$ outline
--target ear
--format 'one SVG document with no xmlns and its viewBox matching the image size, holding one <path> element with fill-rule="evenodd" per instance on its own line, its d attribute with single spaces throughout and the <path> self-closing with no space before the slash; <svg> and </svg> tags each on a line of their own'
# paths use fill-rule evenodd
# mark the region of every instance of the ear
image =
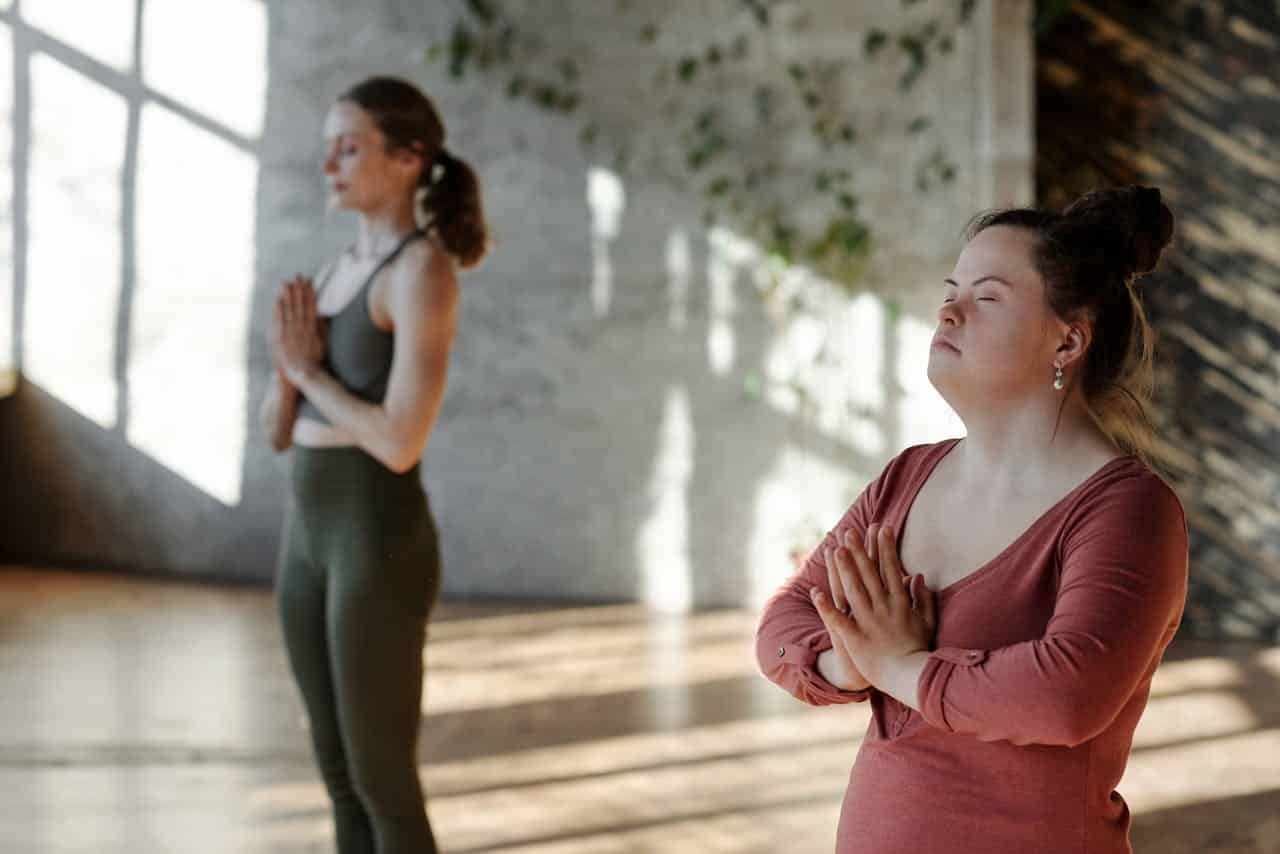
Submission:
<svg viewBox="0 0 1280 854">
<path fill-rule="evenodd" d="M 1091 342 L 1092 329 L 1088 323 L 1080 321 L 1063 325 L 1058 346 L 1055 353 L 1055 362 L 1065 368 L 1082 359 L 1086 353 Z"/>
<path fill-rule="evenodd" d="M 413 147 L 403 147 L 396 149 L 392 155 L 392 158 L 398 165 L 407 170 L 416 173 L 421 170 L 423 163 L 423 157 L 420 149 L 420 145 L 415 144 Z"/>
</svg>

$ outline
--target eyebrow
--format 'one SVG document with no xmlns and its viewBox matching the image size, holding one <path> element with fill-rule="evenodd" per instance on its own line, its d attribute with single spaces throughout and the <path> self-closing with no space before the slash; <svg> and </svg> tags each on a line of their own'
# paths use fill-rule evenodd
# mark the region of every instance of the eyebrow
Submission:
<svg viewBox="0 0 1280 854">
<path fill-rule="evenodd" d="M 1013 287 L 1009 282 L 995 275 L 986 275 L 974 280 L 970 286 L 976 286 L 988 281 L 993 281 L 1003 285 L 1007 288 Z M 944 283 L 959 287 L 957 282 L 950 278 L 945 278 Z"/>
</svg>

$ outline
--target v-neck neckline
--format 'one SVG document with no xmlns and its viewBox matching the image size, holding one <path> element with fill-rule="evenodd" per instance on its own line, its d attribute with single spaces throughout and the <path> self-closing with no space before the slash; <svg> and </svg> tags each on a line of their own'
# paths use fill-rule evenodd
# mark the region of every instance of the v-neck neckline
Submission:
<svg viewBox="0 0 1280 854">
<path fill-rule="evenodd" d="M 1051 505 L 994 556 L 959 578 L 934 592 L 939 597 L 949 595 L 968 586 L 973 582 L 986 575 L 1001 562 L 1004 557 L 1018 546 L 1048 519 L 1055 515 L 1060 507 L 1114 466 L 1122 462 L 1130 462 L 1135 459 L 1132 454 L 1122 454 L 1107 461 Z M 963 437 L 950 440 L 950 446 L 932 460 L 917 477 L 895 532 L 895 544 L 898 554 L 902 555 L 902 544 L 906 527 L 918 496 L 940 463 L 963 441 Z"/>
</svg>

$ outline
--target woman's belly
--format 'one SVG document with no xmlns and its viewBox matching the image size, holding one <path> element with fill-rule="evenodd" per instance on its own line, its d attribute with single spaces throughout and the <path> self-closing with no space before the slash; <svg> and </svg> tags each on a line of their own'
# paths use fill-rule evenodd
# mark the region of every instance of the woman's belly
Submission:
<svg viewBox="0 0 1280 854">
<path fill-rule="evenodd" d="M 327 424 L 305 417 L 300 417 L 295 420 L 292 433 L 292 442 L 303 447 L 318 448 L 345 447 L 353 446 L 357 444 L 353 436 L 348 432 L 334 425 Z"/>
<path fill-rule="evenodd" d="M 1127 822 L 1105 822 L 1095 809 L 1087 809 L 1088 750 L 1016 746 L 1006 742 L 985 742 L 936 730 L 913 716 L 898 736 L 884 739 L 868 731 L 851 772 L 837 832 L 836 854 L 1066 854 L 1080 854 L 1087 832 L 1090 854 L 1120 854 L 1129 850 L 1126 838 Z"/>
</svg>

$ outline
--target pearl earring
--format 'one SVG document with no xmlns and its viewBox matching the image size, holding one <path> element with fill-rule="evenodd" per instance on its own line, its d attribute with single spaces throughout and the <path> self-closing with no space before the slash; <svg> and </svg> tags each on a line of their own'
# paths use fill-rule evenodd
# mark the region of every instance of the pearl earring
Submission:
<svg viewBox="0 0 1280 854">
<path fill-rule="evenodd" d="M 1055 365 L 1055 377 L 1053 383 L 1053 389 L 1060 391 L 1064 388 L 1063 372 L 1060 365 Z"/>
</svg>

